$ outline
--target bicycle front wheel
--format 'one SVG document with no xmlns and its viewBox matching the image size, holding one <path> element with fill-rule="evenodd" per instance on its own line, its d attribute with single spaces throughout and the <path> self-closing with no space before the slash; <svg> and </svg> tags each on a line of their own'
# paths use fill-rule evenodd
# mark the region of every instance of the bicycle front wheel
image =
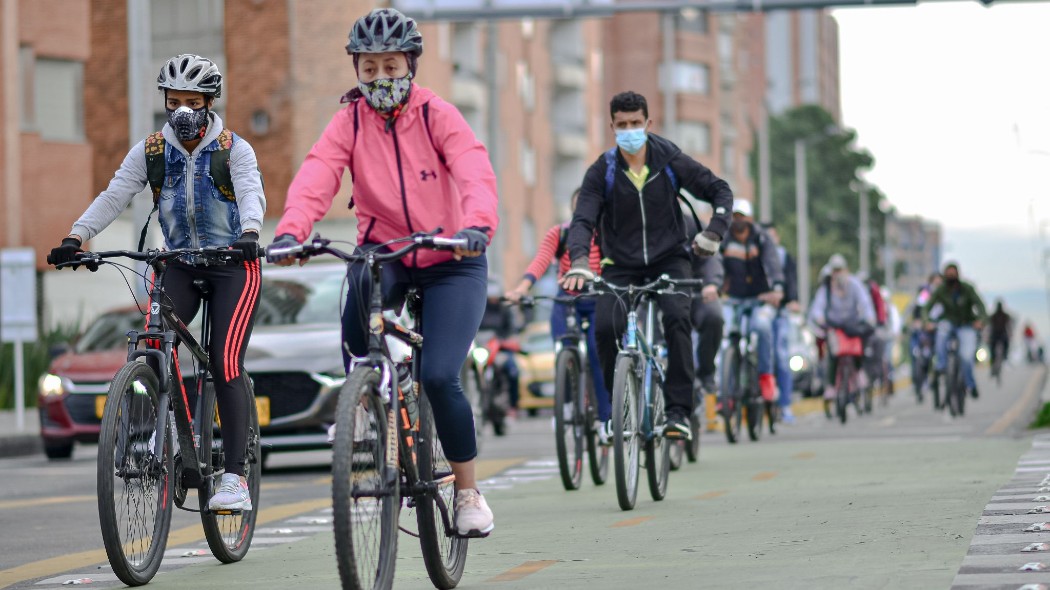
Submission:
<svg viewBox="0 0 1050 590">
<path fill-rule="evenodd" d="M 653 426 L 653 433 L 645 443 L 647 479 L 651 497 L 655 501 L 663 500 L 666 496 L 669 477 L 670 463 L 670 451 L 671 443 L 663 434 L 664 401 L 662 388 L 654 387 L 652 391 L 651 417 L 650 422 Z M 680 449 L 679 444 L 674 445 Z"/>
<path fill-rule="evenodd" d="M 598 418 L 596 393 L 593 382 L 589 380 L 586 392 L 586 398 L 588 402 L 584 421 L 587 431 L 586 444 L 588 456 L 588 463 L 592 481 L 596 485 L 603 485 L 607 480 L 609 465 L 609 446 L 600 444 L 598 431 L 594 426 Z"/>
<path fill-rule="evenodd" d="M 230 511 L 212 511 L 207 508 L 209 499 L 205 493 L 198 493 L 202 522 L 206 538 L 213 555 L 222 563 L 232 563 L 242 560 L 249 548 L 253 537 L 260 501 L 261 458 L 258 416 L 253 393 L 249 387 L 249 410 L 245 453 L 244 474 L 247 481 L 252 505 L 252 510 Z M 225 448 L 223 439 L 219 439 L 212 449 L 214 472 L 225 471 Z"/>
<path fill-rule="evenodd" d="M 337 407 L 332 469 L 333 485 L 333 506 L 336 560 L 343 588 L 348 590 L 387 589 L 392 586 L 395 568 L 400 500 L 396 456 L 388 457 L 389 436 L 387 415 L 379 396 L 380 373 L 370 366 L 359 366 L 352 371 L 340 393 Z"/>
<path fill-rule="evenodd" d="M 835 401 L 837 415 L 842 424 L 846 424 L 848 417 L 848 405 L 850 401 L 853 376 L 854 372 L 853 359 L 850 357 L 840 357 L 838 360 L 837 375 L 837 393 Z"/>
<path fill-rule="evenodd" d="M 556 362 L 554 411 L 556 448 L 560 474 L 563 486 L 568 491 L 578 490 L 581 485 L 583 473 L 584 440 L 587 428 L 583 419 L 583 402 L 580 390 L 580 362 L 575 350 L 564 347 L 559 353 Z"/>
<path fill-rule="evenodd" d="M 949 356 L 946 374 L 946 393 L 950 414 L 954 417 L 963 416 L 965 408 L 966 389 L 963 382 L 960 364 L 957 354 L 950 354 Z"/>
<path fill-rule="evenodd" d="M 418 529 L 423 558 L 429 576 L 435 587 L 444 590 L 455 588 L 463 574 L 468 546 L 468 539 L 452 534 L 455 502 L 454 479 L 450 465 L 445 456 L 436 432 L 432 407 L 424 391 L 419 397 L 419 430 L 417 434 L 418 470 L 421 481 L 437 484 L 433 492 L 416 498 Z"/>
<path fill-rule="evenodd" d="M 724 350 L 721 367 L 721 391 L 723 399 L 722 416 L 725 423 L 725 434 L 729 443 L 733 444 L 740 440 L 742 423 L 742 411 L 741 407 L 742 395 L 739 382 L 740 368 L 740 359 L 738 350 L 735 343 Z"/>
<path fill-rule="evenodd" d="M 613 412 L 613 444 L 614 468 L 618 501 L 622 510 L 633 510 L 636 501 L 639 475 L 640 427 L 641 416 L 639 412 L 638 393 L 638 380 L 634 370 L 634 359 L 628 355 L 618 357 L 615 367 L 612 408 Z"/>
<path fill-rule="evenodd" d="M 97 488 L 99 516 L 103 540 L 107 555 L 114 572 L 121 581 L 130 586 L 147 584 L 156 573 L 161 563 L 167 541 L 172 509 L 174 467 L 171 428 L 167 418 L 167 410 L 159 407 L 159 386 L 156 374 L 145 362 L 138 360 L 127 363 L 114 377 L 110 386 L 101 425 L 97 463 Z M 156 440 L 158 436 L 163 438 L 161 454 L 156 456 Z"/>
</svg>

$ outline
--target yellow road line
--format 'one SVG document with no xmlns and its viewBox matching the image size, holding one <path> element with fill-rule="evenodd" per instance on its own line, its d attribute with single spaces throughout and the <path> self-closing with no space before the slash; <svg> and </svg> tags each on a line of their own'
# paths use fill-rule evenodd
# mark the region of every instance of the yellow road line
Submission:
<svg viewBox="0 0 1050 590">
<path fill-rule="evenodd" d="M 824 405 L 822 396 L 819 393 L 816 397 L 803 398 L 791 404 L 792 412 L 795 416 L 802 416 L 824 412 Z M 910 377 L 904 377 L 894 382 L 894 390 L 898 392 L 909 386 L 912 383 Z M 878 395 L 886 395 L 884 392 Z"/>
<path fill-rule="evenodd" d="M 996 435 L 1000 434 L 1021 417 L 1026 408 L 1030 407 L 1042 384 L 1046 369 L 1045 367 L 1039 367 L 1029 380 L 1025 390 L 1021 397 L 994 423 L 985 431 L 985 435 Z"/>
<path fill-rule="evenodd" d="M 610 528 L 619 528 L 635 526 L 653 519 L 653 516 L 642 516 L 621 521 L 610 525 Z"/>
<path fill-rule="evenodd" d="M 713 491 L 702 494 L 694 497 L 694 499 L 701 500 L 713 499 L 724 495 L 729 492 L 724 490 L 718 491 Z"/>
<path fill-rule="evenodd" d="M 757 481 L 767 481 L 774 478 L 779 474 L 776 472 L 760 472 L 753 477 L 752 480 Z"/>
<path fill-rule="evenodd" d="M 804 451 L 806 452 L 801 452 L 797 454 L 793 455 L 793 458 L 802 460 L 806 460 L 811 459 L 815 457 L 815 452 Z"/>
<path fill-rule="evenodd" d="M 556 560 L 540 560 L 538 561 L 528 561 L 505 572 L 494 577 L 487 579 L 486 582 L 496 582 L 515 581 L 542 570 L 559 562 Z"/>
<path fill-rule="evenodd" d="M 6 509 L 34 507 L 47 505 L 68 503 L 92 501 L 96 500 L 96 495 L 78 495 L 74 496 L 61 496 L 29 499 L 0 501 L 0 510 Z"/>
</svg>

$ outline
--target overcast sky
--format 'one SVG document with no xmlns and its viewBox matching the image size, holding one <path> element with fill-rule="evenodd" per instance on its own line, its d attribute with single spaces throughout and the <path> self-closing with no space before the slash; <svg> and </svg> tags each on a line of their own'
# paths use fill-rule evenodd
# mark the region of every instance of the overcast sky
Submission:
<svg viewBox="0 0 1050 590">
<path fill-rule="evenodd" d="M 964 272 L 986 290 L 1000 292 L 1045 286 L 1040 260 L 1044 246 L 1050 246 L 1050 3 L 1003 3 L 987 8 L 975 1 L 927 2 L 917 6 L 837 9 L 832 12 L 840 27 L 840 60 L 844 124 L 857 130 L 860 144 L 874 153 L 876 164 L 868 179 L 879 186 L 902 212 L 939 220 L 945 229 L 946 257 L 959 260 Z"/>
</svg>

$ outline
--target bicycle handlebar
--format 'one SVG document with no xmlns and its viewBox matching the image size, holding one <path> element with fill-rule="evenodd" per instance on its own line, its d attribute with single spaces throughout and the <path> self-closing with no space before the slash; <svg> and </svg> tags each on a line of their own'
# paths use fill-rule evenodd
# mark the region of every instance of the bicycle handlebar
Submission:
<svg viewBox="0 0 1050 590">
<path fill-rule="evenodd" d="M 373 250 L 362 253 L 348 253 L 340 249 L 330 246 L 334 242 L 317 234 L 310 240 L 295 246 L 284 248 L 278 248 L 266 247 L 266 256 L 281 256 L 292 254 L 299 258 L 316 254 L 330 254 L 349 263 L 358 262 L 371 258 L 378 262 L 397 260 L 420 248 L 427 248 L 440 251 L 449 251 L 459 248 L 466 249 L 468 241 L 463 239 L 446 238 L 434 235 L 442 229 L 439 228 L 433 232 L 424 234 L 416 234 L 403 238 L 392 240 L 388 244 L 410 241 L 408 245 L 390 253 L 379 253 Z"/>
<path fill-rule="evenodd" d="M 243 254 L 240 250 L 223 247 L 208 247 L 204 248 L 183 248 L 171 250 L 151 249 L 144 251 L 119 250 L 96 252 L 86 251 L 78 254 L 76 260 L 55 265 L 56 270 L 68 267 L 75 268 L 82 266 L 97 265 L 106 259 L 121 257 L 150 263 L 187 256 L 194 256 L 203 259 L 203 264 L 225 264 L 231 262 L 239 262 L 243 260 Z"/>
<path fill-rule="evenodd" d="M 594 285 L 600 289 L 615 292 L 626 292 L 633 291 L 637 293 L 641 292 L 653 294 L 660 294 L 667 293 L 669 287 L 672 292 L 677 287 L 702 287 L 705 282 L 701 279 L 676 279 L 664 274 L 646 285 L 631 285 L 623 286 L 612 283 L 600 276 L 595 277 Z"/>
</svg>

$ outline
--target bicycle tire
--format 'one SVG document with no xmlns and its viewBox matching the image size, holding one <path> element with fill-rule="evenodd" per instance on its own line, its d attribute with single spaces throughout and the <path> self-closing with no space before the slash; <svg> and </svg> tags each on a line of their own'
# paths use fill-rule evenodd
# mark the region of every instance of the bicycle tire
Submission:
<svg viewBox="0 0 1050 590">
<path fill-rule="evenodd" d="M 661 501 L 666 497 L 670 467 L 670 442 L 663 434 L 664 401 L 662 388 L 653 386 L 650 420 L 652 427 L 652 435 L 645 443 L 647 479 L 651 497 L 655 501 Z"/>
<path fill-rule="evenodd" d="M 637 376 L 634 371 L 634 359 L 628 355 L 622 355 L 616 361 L 614 377 L 612 406 L 613 410 L 613 460 L 618 502 L 621 509 L 626 511 L 634 508 L 637 496 L 639 472 L 640 447 L 638 389 Z"/>
<path fill-rule="evenodd" d="M 121 581 L 130 586 L 145 585 L 153 578 L 161 564 L 168 538 L 172 509 L 174 465 L 171 431 L 167 410 L 159 408 L 159 384 L 155 371 L 141 360 L 134 360 L 123 366 L 113 378 L 107 395 L 100 432 L 97 465 L 97 486 L 99 517 L 104 546 L 113 571 Z M 159 463 L 152 453 L 158 422 L 164 424 L 164 451 Z M 141 518 L 139 514 L 123 513 L 128 522 L 120 523 L 123 509 L 136 504 L 144 510 L 152 509 L 152 514 Z"/>
<path fill-rule="evenodd" d="M 736 444 L 740 439 L 742 420 L 741 397 L 739 389 L 739 365 L 740 361 L 737 347 L 734 343 L 724 350 L 721 368 L 721 389 L 724 400 L 722 414 L 725 424 L 725 433 L 729 444 Z"/>
<path fill-rule="evenodd" d="M 418 472 L 422 481 L 444 481 L 437 489 L 436 495 L 429 494 L 416 498 L 416 513 L 422 554 L 429 577 L 437 589 L 448 590 L 458 585 L 464 571 L 468 547 L 468 539 L 457 535 L 448 536 L 441 510 L 434 501 L 442 501 L 450 519 L 454 519 L 455 494 L 451 468 L 436 433 L 432 407 L 422 388 L 419 397 L 419 430 L 417 434 L 417 458 Z M 454 520 L 449 526 L 455 527 Z"/>
<path fill-rule="evenodd" d="M 852 358 L 848 357 L 840 357 L 838 361 L 838 365 L 836 373 L 836 380 L 837 392 L 835 400 L 836 414 L 843 425 L 847 424 L 848 416 L 848 407 L 850 400 L 850 389 L 853 373 Z"/>
<path fill-rule="evenodd" d="M 592 481 L 597 486 L 604 485 L 608 478 L 610 446 L 606 445 L 601 445 L 598 433 L 594 426 L 597 419 L 597 402 L 595 388 L 592 380 L 587 380 L 586 395 L 588 400 L 585 424 L 588 429 L 586 441 L 589 469 Z"/>
<path fill-rule="evenodd" d="M 700 415 L 703 410 L 701 405 L 697 403 L 696 407 L 690 417 L 690 427 L 693 434 L 692 438 L 684 444 L 685 457 L 689 463 L 694 463 L 698 461 L 700 449 L 700 441 L 703 424 Z"/>
<path fill-rule="evenodd" d="M 768 423 L 768 427 L 771 435 L 777 435 L 776 424 L 779 422 L 780 408 L 776 401 L 764 401 L 763 404 L 765 412 L 765 416 Z"/>
<path fill-rule="evenodd" d="M 953 353 L 949 355 L 946 373 L 946 392 L 950 415 L 954 417 L 959 417 L 964 416 L 966 392 L 962 382 L 960 362 L 958 357 L 958 353 Z"/>
<path fill-rule="evenodd" d="M 678 471 L 685 462 L 685 441 L 674 441 L 674 443 L 670 445 L 669 454 L 669 459 L 670 471 Z"/>
<path fill-rule="evenodd" d="M 362 365 L 353 370 L 339 393 L 336 414 L 336 432 L 333 445 L 332 478 L 335 554 L 342 587 L 347 590 L 388 589 L 393 583 L 396 560 L 400 503 L 399 480 L 389 457 L 390 447 L 388 414 L 380 398 L 380 373 L 372 367 Z M 362 489 L 372 495 L 361 495 Z"/>
<path fill-rule="evenodd" d="M 752 391 L 745 394 L 749 398 L 746 404 L 742 404 L 746 413 L 746 422 L 749 439 L 753 442 L 757 442 L 761 439 L 762 421 L 764 411 L 762 398 Z"/>
<path fill-rule="evenodd" d="M 580 391 L 580 367 L 579 358 L 575 350 L 570 348 L 562 348 L 557 357 L 555 375 L 555 392 L 554 407 L 556 452 L 562 484 L 566 491 L 574 491 L 581 487 L 583 475 L 583 459 L 587 427 L 583 419 L 583 397 Z"/>
<path fill-rule="evenodd" d="M 476 443 L 479 452 L 480 452 L 485 420 L 483 406 L 484 389 L 480 373 L 474 365 L 474 360 L 468 355 L 460 373 L 462 388 L 472 410 Z"/>
<path fill-rule="evenodd" d="M 208 507 L 209 497 L 200 490 L 198 494 L 202 523 L 207 541 L 212 553 L 221 563 L 233 563 L 243 559 L 250 547 L 254 532 L 260 503 L 261 461 L 260 440 L 257 409 L 253 392 L 250 385 L 248 392 L 249 400 L 248 434 L 246 442 L 245 459 L 245 474 L 252 503 L 252 509 L 229 514 L 210 511 Z M 213 446 L 213 471 L 217 471 L 220 466 L 224 467 L 224 448 L 223 441 L 219 439 L 217 448 Z"/>
</svg>

